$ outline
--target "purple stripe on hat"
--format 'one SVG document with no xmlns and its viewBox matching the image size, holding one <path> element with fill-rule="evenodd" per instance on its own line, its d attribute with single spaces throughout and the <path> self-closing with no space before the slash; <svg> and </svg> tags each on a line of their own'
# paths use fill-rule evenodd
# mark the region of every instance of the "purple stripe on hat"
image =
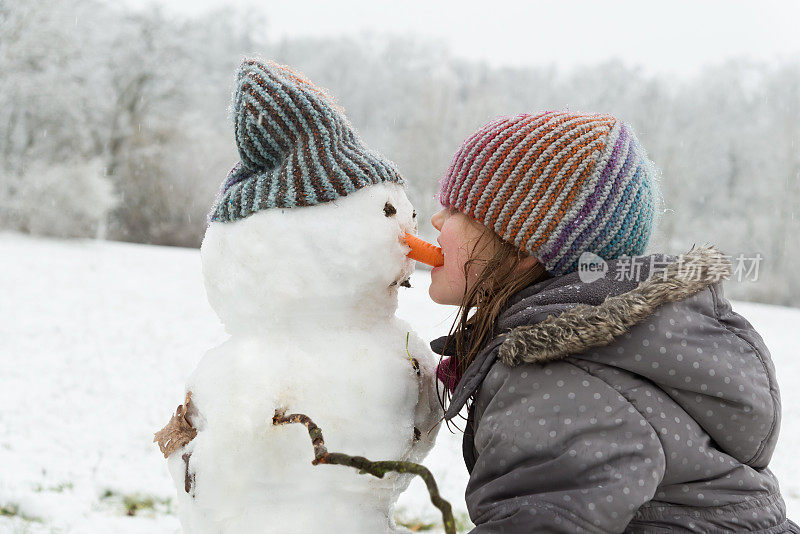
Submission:
<svg viewBox="0 0 800 534">
<path fill-rule="evenodd" d="M 623 143 L 627 141 L 628 137 L 628 131 L 624 124 L 621 124 L 620 133 L 613 149 L 611 160 L 607 164 L 591 195 L 587 200 L 577 216 L 565 226 L 556 242 L 550 248 L 547 252 L 538 257 L 542 263 L 546 263 L 554 257 L 561 249 L 568 236 L 572 234 L 575 228 L 584 218 L 590 214 L 613 170 L 616 165 Z M 581 235 L 581 237 L 589 230 L 596 226 L 597 220 L 594 225 L 590 224 Z"/>
<path fill-rule="evenodd" d="M 637 174 L 632 175 L 628 181 L 624 191 L 619 190 L 623 177 L 627 176 L 632 166 L 638 164 L 639 160 L 633 146 L 628 149 L 627 158 L 612 184 L 612 189 L 601 207 L 597 211 L 599 215 L 613 209 L 612 217 L 605 222 L 599 235 L 584 249 L 576 248 L 584 245 L 585 241 L 593 232 L 597 225 L 591 225 L 584 229 L 571 246 L 572 250 L 589 251 L 600 254 L 596 249 L 596 245 L 602 241 L 608 233 L 612 230 L 621 210 L 624 206 L 628 197 L 627 193 L 637 184 Z M 565 257 L 560 260 L 555 268 L 559 268 L 569 259 Z"/>
<path fill-rule="evenodd" d="M 224 185 L 222 189 L 223 194 L 234 185 L 249 178 L 254 173 L 246 172 L 246 168 L 240 163 L 242 162 L 237 162 L 229 172 Z"/>
</svg>

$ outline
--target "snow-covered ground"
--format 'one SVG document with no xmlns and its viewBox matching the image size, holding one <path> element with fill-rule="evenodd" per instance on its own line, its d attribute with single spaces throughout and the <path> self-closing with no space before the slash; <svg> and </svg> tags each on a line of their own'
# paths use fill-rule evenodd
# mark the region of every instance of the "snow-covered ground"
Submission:
<svg viewBox="0 0 800 534">
<path fill-rule="evenodd" d="M 205 299 L 197 250 L 103 242 L 38 239 L 0 232 L 0 486 L 0 532 L 119 533 L 179 533 L 174 507 L 173 484 L 151 434 L 164 425 L 182 398 L 185 379 L 205 351 L 227 337 Z M 800 388 L 790 386 L 800 375 L 800 361 L 796 356 L 800 310 L 736 302 L 733 308 L 754 323 L 772 351 L 783 395 L 783 421 L 781 437 L 771 466 L 780 479 L 791 518 L 800 519 L 800 463 L 793 458 L 800 447 Z M 463 494 L 468 476 L 461 455 L 461 436 L 442 429 L 435 449 L 425 462 L 436 476 L 444 496 L 452 502 L 457 513 L 465 514 Z M 446 333 L 454 310 L 435 305 L 427 299 L 428 273 L 419 270 L 412 278 L 413 289 L 402 292 L 399 315 L 410 322 L 422 337 L 429 339 Z M 416 480 L 398 502 L 397 518 L 405 521 L 440 524 L 438 513 L 430 504 L 423 484 Z"/>
</svg>

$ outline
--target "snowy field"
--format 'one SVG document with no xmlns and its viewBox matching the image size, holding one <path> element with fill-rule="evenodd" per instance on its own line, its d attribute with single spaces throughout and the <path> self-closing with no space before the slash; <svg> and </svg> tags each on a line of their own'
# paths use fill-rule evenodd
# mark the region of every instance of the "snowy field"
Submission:
<svg viewBox="0 0 800 534">
<path fill-rule="evenodd" d="M 204 352 L 226 338 L 221 325 L 205 300 L 198 250 L 90 241 L 56 241 L 0 232 L 0 510 L 0 533 L 179 533 L 172 485 L 164 461 L 152 439 L 153 432 L 163 426 L 183 397 L 183 382 Z M 800 375 L 800 361 L 797 356 L 800 310 L 735 302 L 733 308 L 754 323 L 773 353 L 783 397 L 783 426 L 771 469 L 779 476 L 791 518 L 800 519 L 800 463 L 792 458 L 800 448 L 800 388 L 789 387 Z M 442 429 L 436 447 L 426 462 L 459 515 L 466 515 L 463 494 L 468 476 L 461 456 L 461 436 Z M 453 310 L 432 304 L 427 297 L 428 273 L 419 270 L 412 278 L 413 289 L 402 291 L 399 315 L 410 322 L 426 340 L 447 333 Z M 398 502 L 397 519 L 425 528 L 426 523 L 440 524 L 438 513 L 430 504 L 423 483 L 416 480 Z"/>
</svg>

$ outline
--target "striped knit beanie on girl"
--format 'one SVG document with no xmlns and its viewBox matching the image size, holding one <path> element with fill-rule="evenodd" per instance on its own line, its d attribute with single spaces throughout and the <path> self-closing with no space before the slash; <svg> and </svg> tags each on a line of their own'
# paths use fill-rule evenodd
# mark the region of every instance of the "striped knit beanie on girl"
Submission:
<svg viewBox="0 0 800 534">
<path fill-rule="evenodd" d="M 384 182 L 405 183 L 392 163 L 364 145 L 340 108 L 325 90 L 318 87 L 288 67 L 274 63 L 248 59 L 241 64 L 237 75 L 232 110 L 235 127 L 235 137 L 240 159 L 228 174 L 209 216 L 210 222 L 233 222 L 265 209 L 310 206 L 335 200 L 368 185 Z"/>
<path fill-rule="evenodd" d="M 556 276 L 576 271 L 581 253 L 590 252 L 606 260 L 643 254 L 653 229 L 661 199 L 658 182 L 658 170 L 648 157 L 630 125 L 610 115 L 549 111 L 537 115 L 523 114 L 495 119 L 470 136 L 458 150 L 440 184 L 438 199 L 443 206 L 454 208 L 495 231 L 501 238 L 537 258 L 549 273 Z"/>
</svg>

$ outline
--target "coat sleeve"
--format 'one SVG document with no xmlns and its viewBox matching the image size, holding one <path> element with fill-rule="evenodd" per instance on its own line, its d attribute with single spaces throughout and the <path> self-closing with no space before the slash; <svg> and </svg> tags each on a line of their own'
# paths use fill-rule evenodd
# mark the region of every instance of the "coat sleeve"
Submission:
<svg viewBox="0 0 800 534">
<path fill-rule="evenodd" d="M 640 506 L 652 498 L 664 474 L 665 460 L 660 441 L 650 424 L 626 398 L 602 380 L 564 361 L 544 365 L 530 364 L 512 368 L 496 363 L 483 383 L 475 401 L 475 461 L 466 492 L 467 507 L 475 527 L 470 534 L 550 532 L 622 532 Z"/>
</svg>

